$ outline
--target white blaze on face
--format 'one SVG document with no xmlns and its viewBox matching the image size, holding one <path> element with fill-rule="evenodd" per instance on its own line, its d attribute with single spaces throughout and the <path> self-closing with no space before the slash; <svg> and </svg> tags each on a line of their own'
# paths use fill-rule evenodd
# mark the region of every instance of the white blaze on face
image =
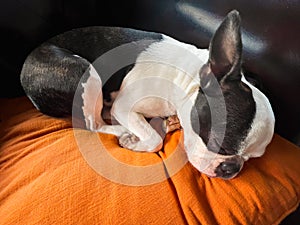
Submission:
<svg viewBox="0 0 300 225">
<path fill-rule="evenodd" d="M 255 87 L 246 80 L 243 75 L 242 81 L 248 85 L 251 88 L 253 97 L 256 104 L 256 112 L 250 129 L 248 134 L 246 138 L 242 144 L 239 153 L 245 160 L 247 160 L 252 157 L 260 157 L 264 153 L 267 146 L 271 141 L 274 133 L 275 119 L 273 111 L 269 101 L 265 95 Z"/>
<path fill-rule="evenodd" d="M 197 92 L 189 97 L 187 101 L 183 102 L 178 112 L 178 116 L 182 126 L 184 133 L 184 145 L 187 156 L 190 163 L 199 171 L 211 177 L 215 177 L 216 175 L 215 171 L 218 166 L 227 159 L 234 157 L 232 156 L 227 156 L 215 153 L 216 152 L 209 151 L 207 147 L 203 141 L 197 133 L 193 130 L 191 122 L 191 112 L 197 96 Z"/>
<path fill-rule="evenodd" d="M 211 177 L 215 177 L 217 175 L 215 171 L 218 166 L 223 162 L 229 159 L 231 159 L 234 157 L 231 155 L 222 155 L 208 150 L 206 146 L 202 140 L 197 134 L 192 131 L 190 133 L 186 133 L 184 129 L 185 149 L 186 147 L 186 149 L 189 162 L 199 171 Z"/>
</svg>

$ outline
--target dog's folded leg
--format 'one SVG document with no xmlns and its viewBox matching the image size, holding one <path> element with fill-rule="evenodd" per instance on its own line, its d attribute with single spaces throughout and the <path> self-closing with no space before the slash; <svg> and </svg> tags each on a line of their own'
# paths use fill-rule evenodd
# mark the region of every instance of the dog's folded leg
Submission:
<svg viewBox="0 0 300 225">
<path fill-rule="evenodd" d="M 100 77 L 95 69 L 92 65 L 90 65 L 87 76 L 88 76 L 86 83 L 82 83 L 83 91 L 82 95 L 83 103 L 82 109 L 84 116 L 86 124 L 86 127 L 88 130 L 95 131 L 99 130 L 105 123 L 101 117 L 101 113 L 103 106 L 103 105 L 102 82 L 100 78 Z"/>
<path fill-rule="evenodd" d="M 129 132 L 126 128 L 120 125 L 107 125 L 101 116 L 101 113 L 103 109 L 103 103 L 102 82 L 100 77 L 94 67 L 91 64 L 88 71 L 88 78 L 86 82 L 82 84 L 83 88 L 82 98 L 83 100 L 83 106 L 82 108 L 84 116 L 87 129 L 95 132 L 99 132 L 103 133 L 112 134 L 119 137 L 123 134 Z"/>
<path fill-rule="evenodd" d="M 129 112 L 125 117 L 123 113 L 118 114 L 115 110 L 114 112 L 114 116 L 118 121 L 122 125 L 127 128 L 131 132 L 124 132 L 119 138 L 119 143 L 122 147 L 137 151 L 155 152 L 161 150 L 163 142 L 161 137 L 152 127 L 146 120 L 143 115 L 135 112 Z"/>
<path fill-rule="evenodd" d="M 119 138 L 125 134 L 125 133 L 128 134 L 129 132 L 126 128 L 121 125 L 102 125 L 101 127 L 94 131 L 107 134 L 111 134 L 117 136 Z"/>
</svg>

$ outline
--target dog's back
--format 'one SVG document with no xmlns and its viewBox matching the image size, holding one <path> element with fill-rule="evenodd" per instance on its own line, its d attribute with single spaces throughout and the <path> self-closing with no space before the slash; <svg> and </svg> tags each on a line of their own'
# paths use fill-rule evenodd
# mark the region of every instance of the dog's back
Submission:
<svg viewBox="0 0 300 225">
<path fill-rule="evenodd" d="M 141 31 L 126 28 L 110 27 L 86 27 L 72 30 L 54 37 L 32 51 L 25 61 L 21 73 L 21 83 L 27 95 L 41 112 L 51 116 L 60 117 L 70 116 L 72 113 L 72 107 L 78 110 L 79 114 L 82 115 L 81 108 L 82 102 L 74 102 L 78 107 L 73 105 L 73 100 L 76 90 L 80 92 L 82 88 L 81 83 L 85 83 L 88 77 L 84 76 L 85 72 L 88 68 L 97 58 L 115 48 L 126 44 L 146 40 L 141 44 L 133 45 L 136 49 L 131 53 L 131 57 L 135 57 L 152 43 L 161 39 L 162 35 L 157 33 Z M 119 88 L 122 80 L 128 71 L 129 66 L 118 71 L 104 92 L 104 97 L 109 97 L 110 92 Z M 107 57 L 107 64 L 99 65 L 108 67 L 118 59 Z M 101 80 L 108 81 L 111 74 L 100 74 Z"/>
</svg>

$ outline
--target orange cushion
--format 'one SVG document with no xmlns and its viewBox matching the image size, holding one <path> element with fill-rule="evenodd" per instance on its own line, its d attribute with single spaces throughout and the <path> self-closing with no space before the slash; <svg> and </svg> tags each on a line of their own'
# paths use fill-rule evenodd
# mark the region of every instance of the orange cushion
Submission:
<svg viewBox="0 0 300 225">
<path fill-rule="evenodd" d="M 228 181 L 217 178 L 209 178 L 195 170 L 186 160 L 183 151 L 176 146 L 182 135 L 180 130 L 166 137 L 163 151 L 156 153 L 139 153 L 120 148 L 115 137 L 111 135 L 97 134 L 85 130 L 71 129 L 71 121 L 51 118 L 38 112 L 26 98 L 1 100 L 0 159 L 0 224 L 139 224 L 240 224 L 276 224 L 299 206 L 300 186 L 300 149 L 276 134 L 263 157 L 249 160 L 237 178 Z"/>
</svg>

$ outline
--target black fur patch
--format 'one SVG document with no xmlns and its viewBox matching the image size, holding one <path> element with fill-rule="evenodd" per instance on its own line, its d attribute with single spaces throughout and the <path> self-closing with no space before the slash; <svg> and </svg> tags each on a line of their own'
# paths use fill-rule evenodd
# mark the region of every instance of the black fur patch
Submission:
<svg viewBox="0 0 300 225">
<path fill-rule="evenodd" d="M 245 139 L 251 127 L 256 111 L 256 105 L 251 90 L 247 85 L 240 81 L 232 81 L 234 82 L 229 82 L 221 86 L 222 92 L 222 96 L 215 96 L 211 97 L 207 96 L 200 89 L 191 115 L 191 121 L 193 129 L 202 139 L 210 151 L 225 155 L 235 155 L 239 149 L 241 144 Z M 218 106 L 214 106 L 215 111 L 211 112 L 211 107 L 208 102 L 211 104 L 218 104 L 218 98 L 224 98 L 225 102 L 225 109 Z M 217 121 L 212 128 L 212 113 L 217 117 Z M 221 138 L 224 132 L 223 125 L 225 122 L 225 134 L 224 139 Z M 226 110 L 226 118 L 223 118 L 222 110 Z"/>
<path fill-rule="evenodd" d="M 76 57 L 69 51 L 50 44 L 45 43 L 33 51 L 27 58 L 22 70 L 21 77 L 21 82 L 24 90 L 41 112 L 51 116 L 60 117 L 68 116 L 72 114 L 72 108 L 74 93 L 83 74 L 84 74 L 90 63 L 82 57 Z"/>
<path fill-rule="evenodd" d="M 77 90 L 77 94 L 81 95 L 82 91 L 81 83 L 85 83 L 88 77 L 83 77 L 88 67 L 92 63 L 99 57 L 108 51 L 123 44 L 132 43 L 143 40 L 148 40 L 139 44 L 132 45 L 136 47 L 130 56 L 133 63 L 141 52 L 145 50 L 149 45 L 162 39 L 162 35 L 155 33 L 135 30 L 133 29 L 113 27 L 86 27 L 69 31 L 59 35 L 51 39 L 34 50 L 27 58 L 23 66 L 21 74 L 21 83 L 25 92 L 31 99 L 40 111 L 48 115 L 58 117 L 72 116 L 72 106 L 75 102 L 78 106 L 73 107 L 77 112 L 75 113 L 82 117 L 82 99 L 78 101 L 79 98 L 73 103 L 74 94 Z M 116 58 L 105 58 L 106 61 L 96 65 L 93 64 L 99 75 L 101 76 L 102 84 L 105 85 L 104 91 L 104 97 L 109 97 L 109 93 L 114 90 L 118 90 L 124 77 L 132 67 L 133 65 L 127 65 L 123 68 L 119 68 L 114 74 L 106 74 L 105 71 L 108 71 L 120 59 Z M 111 77 L 114 81 L 108 81 Z M 107 80 L 108 85 L 105 84 Z"/>
</svg>

